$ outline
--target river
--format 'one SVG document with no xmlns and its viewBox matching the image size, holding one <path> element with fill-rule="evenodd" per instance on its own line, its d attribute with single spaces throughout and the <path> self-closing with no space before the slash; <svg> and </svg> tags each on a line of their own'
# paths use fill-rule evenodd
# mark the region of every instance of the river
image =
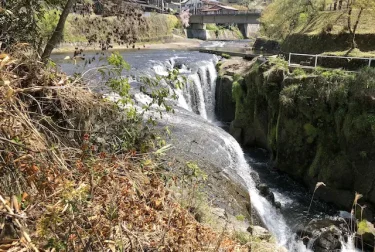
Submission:
<svg viewBox="0 0 375 252">
<path fill-rule="evenodd" d="M 290 251 L 311 251 L 313 240 L 306 246 L 296 238 L 295 232 L 298 228 L 307 224 L 310 220 L 326 218 L 335 219 L 339 217 L 339 210 L 322 202 L 314 200 L 308 217 L 307 212 L 312 195 L 302 186 L 287 176 L 276 171 L 267 165 L 268 161 L 267 154 L 261 149 L 243 150 L 233 137 L 224 130 L 221 123 L 215 119 L 215 92 L 217 73 L 215 66 L 219 60 L 217 56 L 209 54 L 186 50 L 139 50 L 120 52 L 125 60 L 131 65 L 131 69 L 125 73 L 130 79 L 135 88 L 141 76 L 166 75 L 170 69 L 178 68 L 181 74 L 187 77 L 188 82 L 183 89 L 178 91 L 179 98 L 176 104 L 176 113 L 163 116 L 159 123 L 171 126 L 176 137 L 175 142 L 177 148 L 186 149 L 188 144 L 192 142 L 200 143 L 191 150 L 197 158 L 208 159 L 218 167 L 222 167 L 231 178 L 239 183 L 246 185 L 251 196 L 252 205 L 256 210 L 266 227 L 274 234 L 279 244 L 284 246 Z M 97 72 L 88 70 L 105 64 L 106 53 L 98 52 L 85 52 L 84 56 L 87 60 L 75 63 L 71 60 L 63 60 L 67 54 L 54 54 L 51 59 L 68 74 L 83 73 L 85 78 L 90 81 L 92 90 L 99 92 L 109 92 L 98 80 L 99 76 Z M 278 209 L 265 198 L 261 196 L 251 175 L 252 172 L 258 172 L 261 183 L 267 184 L 275 196 L 276 201 L 280 202 L 282 209 Z M 206 43 L 205 47 L 223 47 L 227 43 L 230 47 L 234 43 L 217 41 Z M 134 97 L 140 105 L 147 102 L 149 97 L 138 92 Z M 355 251 L 353 244 L 342 241 L 342 251 Z"/>
</svg>

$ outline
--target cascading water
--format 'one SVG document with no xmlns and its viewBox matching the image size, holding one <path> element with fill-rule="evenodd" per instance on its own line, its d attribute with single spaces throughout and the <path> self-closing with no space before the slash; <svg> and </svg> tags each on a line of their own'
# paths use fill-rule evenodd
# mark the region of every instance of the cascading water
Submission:
<svg viewBox="0 0 375 252">
<path fill-rule="evenodd" d="M 181 98 L 181 90 L 175 91 L 179 94 L 179 100 L 178 102 L 180 106 L 202 116 L 204 119 L 208 119 L 210 121 L 214 121 L 215 117 L 214 113 L 215 107 L 215 93 L 217 74 L 215 67 L 219 59 L 215 56 L 210 60 L 201 61 L 194 67 L 195 69 L 190 70 L 183 64 L 178 65 L 180 74 L 185 75 L 187 79 L 187 81 L 183 89 L 182 96 Z M 153 67 L 154 70 L 157 75 L 166 76 L 168 75 L 168 71 L 176 67 L 176 63 L 177 57 L 174 57 L 164 63 L 160 62 Z"/>
<path fill-rule="evenodd" d="M 209 141 L 216 141 L 218 145 L 225 149 L 225 153 L 227 153 L 230 164 L 226 166 L 225 171 L 232 179 L 244 183 L 249 191 L 252 205 L 265 225 L 275 236 L 280 244 L 288 249 L 288 251 L 304 252 L 312 251 L 313 240 L 306 247 L 296 236 L 286 222 L 282 214 L 265 198 L 260 195 L 251 175 L 252 169 L 246 160 L 242 149 L 235 139 L 222 129 L 207 122 L 202 124 L 202 121 L 197 122 L 190 118 L 187 121 L 185 115 L 181 120 L 177 114 L 172 117 L 168 116 L 162 120 L 167 124 L 178 125 L 185 128 L 189 127 L 193 127 L 195 131 L 199 131 L 204 132 L 210 136 L 215 136 L 216 140 L 211 138 Z M 197 69 L 193 69 L 189 71 L 185 68 L 180 72 L 187 75 L 187 83 L 182 92 L 183 98 L 179 98 L 178 105 L 201 116 L 202 118 L 212 122 L 215 121 L 214 113 L 215 105 L 215 93 L 217 73 L 215 66 L 218 60 L 216 57 L 210 61 L 201 61 L 197 67 Z M 356 251 L 352 239 L 346 243 L 342 240 L 342 252 L 349 252 Z M 174 68 L 175 61 L 168 61 L 172 64 L 164 68 L 154 68 L 157 74 L 163 74 L 169 67 Z M 279 193 L 276 197 L 281 199 L 286 198 Z"/>
</svg>

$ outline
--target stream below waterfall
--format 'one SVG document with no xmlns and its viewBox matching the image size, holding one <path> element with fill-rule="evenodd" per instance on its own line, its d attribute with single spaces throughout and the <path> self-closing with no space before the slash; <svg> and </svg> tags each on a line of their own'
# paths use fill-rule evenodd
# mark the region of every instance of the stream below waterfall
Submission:
<svg viewBox="0 0 375 252">
<path fill-rule="evenodd" d="M 308 217 L 307 212 L 312 195 L 301 185 L 286 175 L 274 170 L 269 166 L 267 153 L 259 149 L 243 150 L 233 137 L 222 128 L 222 124 L 215 119 L 215 92 L 217 73 L 215 66 L 219 59 L 214 55 L 194 51 L 172 50 L 141 50 L 139 51 L 125 51 L 121 52 L 126 61 L 131 65 L 131 69 L 126 74 L 130 79 L 134 87 L 142 75 L 154 76 L 154 74 L 166 75 L 170 69 L 178 68 L 181 74 L 187 77 L 188 82 L 183 89 L 178 91 L 179 98 L 176 104 L 176 113 L 164 115 L 161 123 L 168 125 L 173 125 L 181 141 L 199 139 L 200 145 L 194 150 L 198 156 L 211 159 L 213 164 L 223 168 L 228 175 L 239 183 L 245 184 L 250 192 L 252 205 L 256 210 L 265 226 L 277 238 L 278 242 L 290 251 L 311 251 L 312 241 L 306 246 L 300 241 L 295 241 L 297 228 L 306 225 L 310 220 L 315 219 L 329 218 L 334 219 L 339 217 L 339 211 L 333 207 L 314 199 Z M 89 62 L 78 62 L 76 66 L 72 61 L 63 60 L 67 54 L 54 54 L 52 58 L 67 74 L 84 73 L 93 90 L 99 92 L 108 92 L 98 80 L 98 72 L 88 70 L 105 64 L 105 55 L 100 52 L 86 52 L 84 56 Z M 261 183 L 265 183 L 274 194 L 275 200 L 281 204 L 281 209 L 277 209 L 274 205 L 261 195 L 255 185 L 251 172 L 257 172 Z M 137 103 L 141 105 L 151 98 L 144 94 L 138 93 L 135 97 Z M 355 251 L 353 244 L 342 241 L 342 251 Z M 224 46 L 218 42 L 215 46 Z M 183 142 L 180 148 L 184 148 Z"/>
</svg>

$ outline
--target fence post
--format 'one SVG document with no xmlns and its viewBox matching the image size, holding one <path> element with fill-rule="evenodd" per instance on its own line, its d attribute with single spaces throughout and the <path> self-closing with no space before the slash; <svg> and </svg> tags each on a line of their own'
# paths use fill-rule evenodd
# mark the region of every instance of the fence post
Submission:
<svg viewBox="0 0 375 252">
<path fill-rule="evenodd" d="M 289 55 L 288 66 L 290 66 L 291 62 L 291 53 L 289 53 Z"/>
<path fill-rule="evenodd" d="M 313 68 L 316 68 L 317 67 L 318 55 L 315 55 L 315 67 Z"/>
<path fill-rule="evenodd" d="M 372 60 L 373 59 L 369 58 L 369 67 L 371 67 Z"/>
</svg>

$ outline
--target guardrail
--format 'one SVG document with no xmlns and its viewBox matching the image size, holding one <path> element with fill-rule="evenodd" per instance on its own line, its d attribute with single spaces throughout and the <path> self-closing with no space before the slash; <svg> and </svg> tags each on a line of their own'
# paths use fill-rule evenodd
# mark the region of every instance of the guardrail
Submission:
<svg viewBox="0 0 375 252">
<path fill-rule="evenodd" d="M 211 16 L 214 15 L 232 15 L 230 16 L 237 15 L 255 14 L 261 14 L 262 12 L 261 10 L 255 9 L 254 10 L 242 11 L 235 11 L 228 13 L 209 13 L 197 11 L 194 15 L 193 13 L 192 16 L 197 15 Z"/>
<path fill-rule="evenodd" d="M 304 67 L 315 68 L 319 66 L 318 61 L 319 58 L 325 58 L 346 59 L 348 63 L 349 62 L 353 60 L 361 60 L 367 62 L 368 66 L 371 67 L 373 61 L 374 62 L 375 62 L 375 58 L 357 57 L 349 57 L 339 56 L 323 55 L 319 54 L 317 55 L 307 54 L 289 53 L 288 66 L 299 65 L 302 67 Z M 300 61 L 299 64 L 292 63 L 292 56 L 297 56 L 308 57 L 308 60 L 306 61 Z M 306 63 L 310 65 L 311 66 L 301 65 L 301 63 L 302 63 Z M 314 60 L 314 62 L 308 61 L 310 60 Z"/>
</svg>

